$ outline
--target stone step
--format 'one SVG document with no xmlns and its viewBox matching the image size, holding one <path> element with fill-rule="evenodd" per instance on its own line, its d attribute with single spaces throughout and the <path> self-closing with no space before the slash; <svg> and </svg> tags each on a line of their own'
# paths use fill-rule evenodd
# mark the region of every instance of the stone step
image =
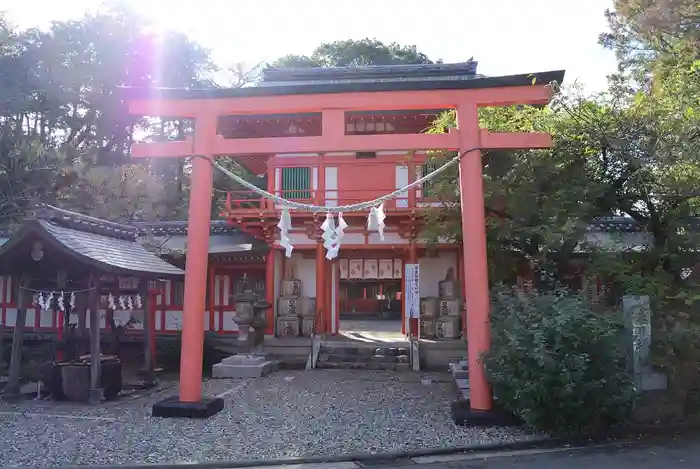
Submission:
<svg viewBox="0 0 700 469">
<path fill-rule="evenodd" d="M 449 371 L 454 379 L 468 379 L 469 377 L 468 362 L 465 360 L 457 362 L 453 362 L 449 364 Z"/>
<path fill-rule="evenodd" d="M 325 344 L 321 347 L 323 352 L 331 352 L 334 354 L 354 355 L 363 356 L 380 355 L 395 356 L 409 356 L 409 349 L 402 347 L 364 347 L 337 345 L 331 345 Z"/>
<path fill-rule="evenodd" d="M 317 369 L 354 369 L 388 371 L 410 371 L 410 363 L 405 363 L 374 362 L 337 362 L 333 361 L 323 362 L 319 361 L 317 365 Z"/>
<path fill-rule="evenodd" d="M 353 363 L 360 362 L 376 362 L 397 363 L 401 357 L 381 355 L 361 356 L 357 355 L 337 354 L 326 354 L 322 353 L 319 357 L 319 361 L 349 362 Z"/>
<path fill-rule="evenodd" d="M 375 353 L 375 348 L 363 348 L 333 345 L 331 346 L 323 344 L 321 348 L 321 353 L 326 353 L 344 355 L 370 356 Z"/>
</svg>

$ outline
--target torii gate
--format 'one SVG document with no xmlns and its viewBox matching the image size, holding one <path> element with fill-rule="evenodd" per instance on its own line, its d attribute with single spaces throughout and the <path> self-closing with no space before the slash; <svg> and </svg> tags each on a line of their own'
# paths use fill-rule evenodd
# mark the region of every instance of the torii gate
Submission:
<svg viewBox="0 0 700 469">
<path fill-rule="evenodd" d="M 149 89 L 124 88 L 129 113 L 140 116 L 169 116 L 195 119 L 194 137 L 183 141 L 132 144 L 131 153 L 134 158 L 163 157 L 179 158 L 197 155 L 192 161 L 191 192 L 189 208 L 179 396 L 154 404 L 153 416 L 207 417 L 223 409 L 223 399 L 202 397 L 202 365 L 207 268 L 213 176 L 212 158 L 243 154 L 315 153 L 349 151 L 465 150 L 476 147 L 483 149 L 534 149 L 551 147 L 551 136 L 546 133 L 492 133 L 479 127 L 477 108 L 523 104 L 547 105 L 552 97 L 548 83 L 563 81 L 564 71 L 462 80 L 318 84 L 203 90 Z M 471 412 L 476 420 L 483 421 L 492 409 L 492 396 L 480 358 L 490 347 L 489 294 L 481 152 L 474 151 L 462 158 L 459 164 L 462 218 L 464 269 Z M 350 111 L 456 108 L 458 128 L 444 134 L 378 135 L 345 135 L 345 112 Z M 217 133 L 218 117 L 232 115 L 289 114 L 305 112 L 322 113 L 322 132 L 320 136 L 268 138 L 225 139 Z"/>
</svg>

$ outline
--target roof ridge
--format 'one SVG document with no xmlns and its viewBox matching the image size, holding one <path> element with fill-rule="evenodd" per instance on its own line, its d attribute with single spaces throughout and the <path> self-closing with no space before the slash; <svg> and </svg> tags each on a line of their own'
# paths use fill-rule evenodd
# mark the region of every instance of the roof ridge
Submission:
<svg viewBox="0 0 700 469">
<path fill-rule="evenodd" d="M 168 220 L 166 221 L 144 222 L 133 222 L 132 225 L 138 232 L 141 235 L 149 234 L 154 235 L 169 235 L 186 234 L 188 230 L 188 220 Z M 210 220 L 210 233 L 214 234 L 223 233 L 238 233 L 245 234 L 242 230 L 225 220 Z"/>
<path fill-rule="evenodd" d="M 135 227 L 90 216 L 71 211 L 47 204 L 38 204 L 34 218 L 58 224 L 79 231 L 102 235 L 115 238 L 130 240 L 135 240 L 138 235 L 138 229 Z"/>
<path fill-rule="evenodd" d="M 277 82 L 334 79 L 385 78 L 396 77 L 404 78 L 411 76 L 439 77 L 443 75 L 451 76 L 458 75 L 476 75 L 478 63 L 472 59 L 461 63 L 406 64 L 326 67 L 293 67 L 287 68 L 269 67 L 262 69 L 263 81 L 269 85 Z"/>
</svg>

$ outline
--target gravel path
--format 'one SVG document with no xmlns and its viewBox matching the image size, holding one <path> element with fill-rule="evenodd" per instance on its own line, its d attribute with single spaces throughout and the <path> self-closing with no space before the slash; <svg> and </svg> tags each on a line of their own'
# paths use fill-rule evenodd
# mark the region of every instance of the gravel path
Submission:
<svg viewBox="0 0 700 469">
<path fill-rule="evenodd" d="M 366 452 L 379 452 L 510 441 L 529 437 L 514 429 L 494 428 L 485 429 L 456 427 L 451 421 L 448 406 L 457 396 L 447 374 L 423 374 L 332 370 L 316 370 L 312 372 L 279 372 L 260 380 L 211 380 L 204 383 L 207 395 L 224 394 L 226 409 L 208 420 L 151 419 L 149 410 L 153 402 L 175 393 L 175 387 L 101 407 L 30 401 L 19 404 L 0 403 L 0 466 L 48 466 L 53 465 L 176 462 L 215 460 L 259 459 Z M 431 376 L 434 380 L 431 386 L 422 386 L 420 379 Z"/>
</svg>

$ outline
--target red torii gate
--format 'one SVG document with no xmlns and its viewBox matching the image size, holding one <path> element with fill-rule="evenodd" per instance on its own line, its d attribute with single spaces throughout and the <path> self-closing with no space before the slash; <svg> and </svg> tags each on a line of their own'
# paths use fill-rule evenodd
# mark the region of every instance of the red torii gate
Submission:
<svg viewBox="0 0 700 469">
<path fill-rule="evenodd" d="M 523 104 L 547 105 L 552 97 L 549 83 L 563 81 L 564 71 L 539 73 L 455 81 L 312 84 L 205 90 L 146 89 L 124 88 L 130 114 L 142 116 L 169 116 L 195 119 L 194 138 L 175 142 L 133 143 L 131 150 L 133 158 L 198 156 L 193 160 L 189 209 L 179 397 L 167 399 L 154 405 L 153 416 L 207 417 L 224 408 L 222 399 L 202 397 L 202 362 L 210 216 L 213 185 L 212 158 L 240 154 L 319 153 L 335 151 L 431 150 L 504 149 L 551 148 L 551 136 L 546 133 L 492 133 L 479 127 L 477 108 Z M 481 152 L 473 151 L 464 156 L 459 163 L 462 217 L 464 268 L 471 411 L 480 421 L 492 410 L 492 396 L 480 358 L 490 347 L 489 299 Z M 456 108 L 458 128 L 444 134 L 387 135 L 345 135 L 345 112 L 349 111 Z M 322 132 L 320 136 L 268 138 L 226 139 L 217 134 L 218 117 L 232 115 L 289 114 L 319 111 L 322 115 Z"/>
</svg>

